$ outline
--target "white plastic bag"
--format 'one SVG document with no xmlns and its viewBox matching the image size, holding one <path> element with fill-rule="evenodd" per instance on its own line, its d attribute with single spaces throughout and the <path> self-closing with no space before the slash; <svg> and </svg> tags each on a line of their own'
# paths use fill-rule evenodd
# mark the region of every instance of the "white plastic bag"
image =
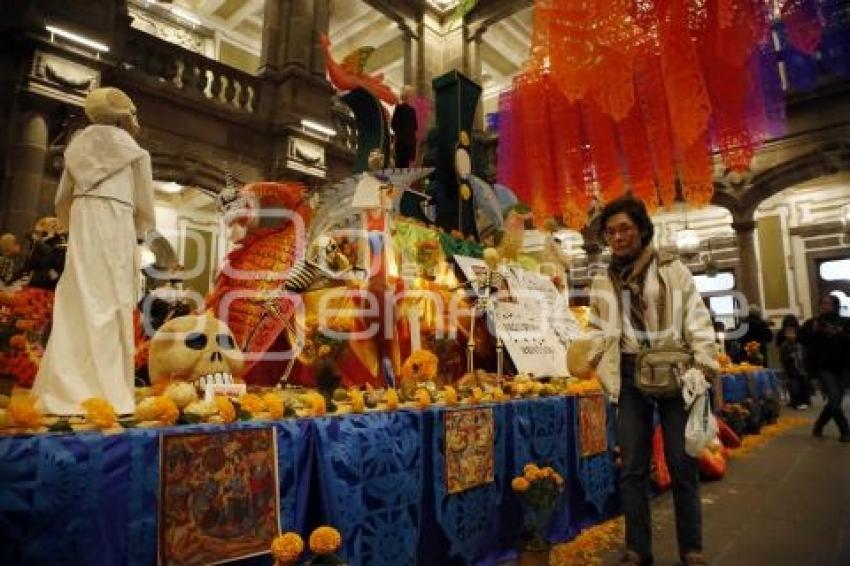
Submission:
<svg viewBox="0 0 850 566">
<path fill-rule="evenodd" d="M 689 412 L 685 430 L 685 447 L 686 453 L 693 457 L 697 457 L 717 435 L 719 430 L 716 419 L 711 411 L 707 397 L 708 384 L 702 371 L 695 369 L 689 369 L 682 378 L 682 394 L 685 407 Z"/>
</svg>

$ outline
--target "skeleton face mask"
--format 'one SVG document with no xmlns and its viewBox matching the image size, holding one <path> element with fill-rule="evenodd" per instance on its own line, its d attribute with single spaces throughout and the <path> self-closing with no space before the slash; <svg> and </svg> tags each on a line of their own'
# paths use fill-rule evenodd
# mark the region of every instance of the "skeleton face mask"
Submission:
<svg viewBox="0 0 850 566">
<path fill-rule="evenodd" d="M 190 315 L 173 319 L 162 326 L 152 339 L 149 352 L 149 372 L 152 384 L 155 386 L 173 381 L 188 381 L 202 389 L 209 383 L 231 384 L 240 377 L 244 366 L 243 354 L 236 346 L 235 340 L 228 326 L 208 313 L 203 315 Z"/>
</svg>

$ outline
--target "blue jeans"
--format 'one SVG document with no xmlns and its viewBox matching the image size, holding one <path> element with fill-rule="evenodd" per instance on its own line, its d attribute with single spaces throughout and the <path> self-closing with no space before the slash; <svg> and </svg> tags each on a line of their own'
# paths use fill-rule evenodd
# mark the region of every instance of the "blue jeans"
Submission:
<svg viewBox="0 0 850 566">
<path fill-rule="evenodd" d="M 654 407 L 658 408 L 663 433 L 665 458 L 671 476 L 675 510 L 677 538 L 680 554 L 702 550 L 701 517 L 701 505 L 699 497 L 699 478 L 697 461 L 686 453 L 684 435 L 687 415 L 681 398 L 652 400 L 639 391 L 634 384 L 634 356 L 623 355 L 621 367 L 621 390 L 617 414 L 617 434 L 623 462 L 620 477 L 621 496 L 625 517 L 627 548 L 638 553 L 644 560 L 652 560 L 652 537 L 650 513 L 650 465 L 651 461 Z"/>
</svg>

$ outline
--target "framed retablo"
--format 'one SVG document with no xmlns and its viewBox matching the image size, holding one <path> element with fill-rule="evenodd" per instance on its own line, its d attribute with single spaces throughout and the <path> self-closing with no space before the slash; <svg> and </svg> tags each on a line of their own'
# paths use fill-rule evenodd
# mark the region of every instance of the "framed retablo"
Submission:
<svg viewBox="0 0 850 566">
<path fill-rule="evenodd" d="M 579 411 L 579 426 L 581 449 L 581 457 L 588 457 L 601 453 L 607 450 L 606 408 L 604 395 L 597 394 L 593 395 L 578 397 Z"/>
<path fill-rule="evenodd" d="M 449 494 L 458 493 L 494 481 L 494 424 L 492 408 L 485 407 L 445 411 L 444 415 L 446 478 L 446 487 Z"/>
<path fill-rule="evenodd" d="M 279 534 L 279 498 L 276 438 L 273 428 L 250 429 L 167 435 L 161 437 L 158 545 L 158 562 L 162 565 L 193 565 L 212 564 L 270 552 L 271 541 Z"/>
</svg>

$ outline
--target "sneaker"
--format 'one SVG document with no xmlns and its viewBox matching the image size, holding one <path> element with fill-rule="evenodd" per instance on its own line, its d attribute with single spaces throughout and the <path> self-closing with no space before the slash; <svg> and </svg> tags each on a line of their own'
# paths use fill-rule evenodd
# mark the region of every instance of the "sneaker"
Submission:
<svg viewBox="0 0 850 566">
<path fill-rule="evenodd" d="M 798 410 L 807 410 L 809 407 L 809 405 L 804 403 L 799 405 L 795 408 Z"/>
</svg>

